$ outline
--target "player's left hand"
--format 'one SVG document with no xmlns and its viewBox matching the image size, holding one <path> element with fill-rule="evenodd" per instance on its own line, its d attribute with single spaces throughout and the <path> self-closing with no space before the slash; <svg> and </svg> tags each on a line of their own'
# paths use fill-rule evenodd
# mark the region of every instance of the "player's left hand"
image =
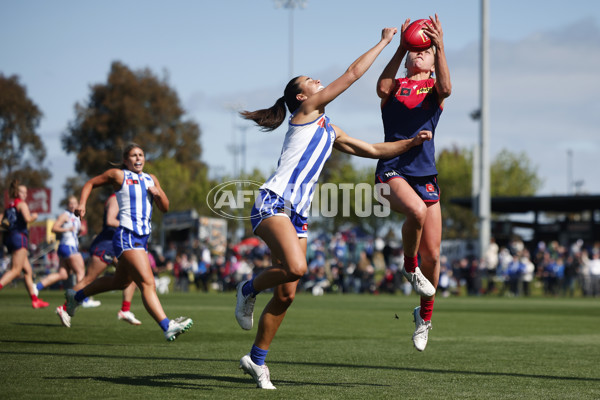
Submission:
<svg viewBox="0 0 600 400">
<path fill-rule="evenodd" d="M 431 41 L 434 46 L 439 47 L 443 45 L 443 33 L 441 23 L 437 14 L 435 14 L 435 18 L 430 16 L 430 24 L 423 24 L 422 31 L 429 37 Z"/>
</svg>

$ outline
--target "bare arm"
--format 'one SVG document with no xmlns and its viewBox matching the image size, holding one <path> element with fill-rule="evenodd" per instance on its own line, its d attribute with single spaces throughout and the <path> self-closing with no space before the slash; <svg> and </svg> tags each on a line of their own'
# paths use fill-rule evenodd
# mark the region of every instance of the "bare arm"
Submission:
<svg viewBox="0 0 600 400">
<path fill-rule="evenodd" d="M 447 63 L 444 49 L 443 36 L 443 32 L 441 24 L 437 14 L 435 14 L 435 19 L 430 16 L 431 26 L 427 24 L 424 25 L 423 32 L 427 34 L 436 48 L 435 57 L 435 70 L 436 78 L 435 87 L 440 99 L 440 103 L 443 103 L 444 99 L 450 96 L 452 88 L 449 69 Z"/>
<path fill-rule="evenodd" d="M 160 186 L 158 179 L 154 175 L 150 175 L 155 183 L 155 186 L 151 186 L 147 189 L 152 195 L 155 202 L 158 208 L 164 213 L 168 212 L 169 206 L 169 201 L 166 195 Z"/>
<path fill-rule="evenodd" d="M 401 37 L 399 46 L 391 60 L 388 63 L 382 72 L 377 83 L 377 95 L 385 102 L 394 89 L 396 84 L 396 76 L 401 65 L 402 61 L 408 51 L 404 46 L 402 36 L 404 32 L 410 23 L 410 19 L 406 19 L 401 28 Z"/>
<path fill-rule="evenodd" d="M 74 213 L 81 218 L 85 217 L 86 209 L 86 203 L 93 188 L 110 184 L 117 188 L 123 183 L 124 175 L 123 171 L 119 169 L 114 168 L 106 171 L 102 174 L 88 180 L 83 186 L 80 197 L 79 204 Z"/>
<path fill-rule="evenodd" d="M 54 233 L 63 233 L 68 231 L 72 231 L 76 228 L 72 227 L 67 229 L 62 227 L 68 219 L 68 214 L 64 213 L 62 213 L 56 220 L 53 225 L 51 231 Z"/>
<path fill-rule="evenodd" d="M 366 158 L 383 159 L 393 158 L 407 151 L 413 147 L 420 145 L 424 142 L 432 139 L 432 131 L 420 131 L 414 138 L 402 140 L 398 140 L 393 142 L 386 142 L 371 144 L 349 136 L 337 126 L 332 125 L 336 132 L 336 140 L 333 146 L 338 150 L 353 155 Z"/>
<path fill-rule="evenodd" d="M 118 202 L 115 196 L 110 196 L 107 201 L 107 205 L 106 222 L 107 226 L 116 227 L 120 226 L 119 218 L 118 220 L 119 210 Z"/>
<path fill-rule="evenodd" d="M 380 41 L 373 47 L 353 62 L 348 68 L 345 73 L 319 92 L 310 97 L 303 102 L 298 112 L 294 118 L 294 123 L 302 123 L 313 120 L 318 115 L 323 113 L 326 105 L 332 101 L 347 89 L 363 75 L 370 67 L 381 52 L 390 42 L 397 31 L 397 28 L 383 28 Z"/>
<path fill-rule="evenodd" d="M 29 209 L 28 205 L 25 201 L 21 201 L 17 206 L 17 210 L 20 212 L 24 219 L 28 224 L 36 220 L 38 216 L 38 213 L 31 213 Z"/>
</svg>

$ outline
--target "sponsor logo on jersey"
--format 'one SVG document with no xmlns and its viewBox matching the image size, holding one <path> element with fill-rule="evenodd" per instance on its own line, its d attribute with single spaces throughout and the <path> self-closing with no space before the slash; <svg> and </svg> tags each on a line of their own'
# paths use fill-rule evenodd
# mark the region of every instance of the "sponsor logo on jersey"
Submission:
<svg viewBox="0 0 600 400">
<path fill-rule="evenodd" d="M 422 87 L 417 90 L 417 94 L 425 94 L 430 92 L 432 88 L 433 87 Z"/>
<path fill-rule="evenodd" d="M 126 185 L 130 185 L 139 184 L 139 181 L 138 180 L 130 179 L 126 179 Z"/>
<path fill-rule="evenodd" d="M 399 95 L 402 96 L 410 96 L 412 90 L 409 88 L 401 88 L 400 91 Z"/>
</svg>

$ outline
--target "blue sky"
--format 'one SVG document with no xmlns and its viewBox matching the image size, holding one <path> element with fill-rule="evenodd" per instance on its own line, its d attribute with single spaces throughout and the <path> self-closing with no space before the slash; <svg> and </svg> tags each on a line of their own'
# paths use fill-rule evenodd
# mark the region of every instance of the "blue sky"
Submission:
<svg viewBox="0 0 600 400">
<path fill-rule="evenodd" d="M 66 177 L 74 175 L 74 157 L 61 151 L 60 137 L 74 117 L 74 104 L 88 99 L 90 84 L 105 82 L 112 62 L 118 60 L 133 69 L 150 68 L 156 75 L 168 77 L 189 117 L 198 123 L 202 131 L 203 160 L 209 164 L 214 177 L 223 171 L 232 175 L 235 160 L 229 148 L 245 134 L 247 144 L 246 167 L 270 172 L 276 163 L 283 139 L 284 128 L 266 135 L 234 115 L 231 107 L 262 108 L 274 104 L 290 77 L 290 11 L 278 8 L 273 0 L 186 1 L 110 0 L 102 2 L 24 0 L 19 2 L 0 0 L 0 73 L 19 76 L 30 97 L 45 114 L 38 131 L 49 150 L 46 162 L 54 174 L 52 181 L 54 213 L 58 213 L 58 202 L 64 195 L 62 187 Z M 580 192 L 600 194 L 597 160 L 600 153 L 600 138 L 598 127 L 600 80 L 600 2 L 593 0 L 519 0 L 490 0 L 491 74 L 490 78 L 491 136 L 490 142 L 492 157 L 502 149 L 526 153 L 544 182 L 539 194 L 566 194 L 568 190 L 568 151 L 572 150 L 571 166 L 575 180 L 581 180 Z M 409 2 L 386 0 L 354 3 L 340 0 L 307 0 L 305 8 L 293 12 L 293 73 L 317 77 L 327 84 L 340 75 L 351 62 L 378 41 L 382 27 L 399 26 L 405 18 L 419 19 L 437 12 L 441 19 L 454 90 L 447 102 L 435 139 L 438 150 L 451 146 L 472 147 L 478 140 L 478 125 L 469 118 L 469 113 L 478 107 L 480 0 Z M 327 111 L 332 120 L 349 134 L 370 142 L 383 140 L 375 80 L 397 47 L 396 37 L 361 80 L 329 106 Z M 373 160 L 356 160 L 357 165 L 374 165 Z"/>
</svg>

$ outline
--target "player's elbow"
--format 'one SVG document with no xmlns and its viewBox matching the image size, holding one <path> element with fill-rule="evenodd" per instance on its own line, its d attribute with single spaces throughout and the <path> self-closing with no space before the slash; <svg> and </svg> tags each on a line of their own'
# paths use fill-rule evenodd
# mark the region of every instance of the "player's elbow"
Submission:
<svg viewBox="0 0 600 400">
<path fill-rule="evenodd" d="M 366 158 L 376 159 L 387 158 L 389 151 L 390 150 L 386 147 L 379 144 L 371 144 L 365 148 L 363 152 L 365 154 L 361 155 Z"/>
<path fill-rule="evenodd" d="M 365 153 L 361 156 L 365 158 L 376 159 L 385 158 L 385 153 L 374 148 L 365 152 Z"/>
<path fill-rule="evenodd" d="M 438 91 L 440 95 L 442 98 L 446 98 L 450 96 L 452 91 L 452 87 L 451 83 L 447 82 L 449 83 L 440 85 L 440 87 Z"/>
<path fill-rule="evenodd" d="M 355 67 L 351 67 L 353 68 L 350 68 L 346 71 L 345 76 L 348 81 L 348 86 L 352 85 L 355 82 L 362 76 L 362 73 Z"/>
<path fill-rule="evenodd" d="M 378 97 L 382 99 L 387 99 L 390 95 L 394 89 L 396 85 L 396 81 L 393 79 L 379 77 L 381 78 L 378 80 L 376 89 Z"/>
</svg>

